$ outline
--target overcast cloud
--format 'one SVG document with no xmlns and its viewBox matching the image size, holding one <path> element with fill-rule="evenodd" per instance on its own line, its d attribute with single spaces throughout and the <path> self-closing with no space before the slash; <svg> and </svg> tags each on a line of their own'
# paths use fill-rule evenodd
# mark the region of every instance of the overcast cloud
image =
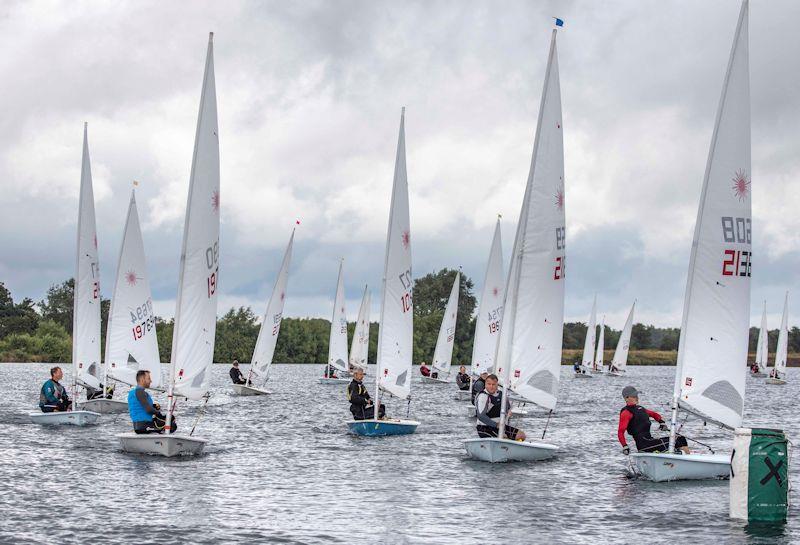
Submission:
<svg viewBox="0 0 800 545">
<path fill-rule="evenodd" d="M 16 297 L 42 298 L 48 286 L 73 276 L 82 123 L 88 120 L 104 295 L 110 294 L 131 181 L 139 180 L 138 198 L 157 312 L 173 315 L 180 241 L 207 36 L 214 30 L 222 173 L 221 307 L 250 305 L 261 314 L 295 220 L 300 219 L 285 314 L 329 317 L 339 258 L 344 257 L 349 316 L 354 319 L 364 282 L 373 286 L 373 319 L 377 319 L 379 287 L 400 108 L 406 106 L 407 147 L 415 276 L 460 264 L 480 289 L 496 214 L 503 214 L 504 251 L 508 257 L 529 165 L 553 15 L 566 20 L 559 42 L 565 146 L 568 247 L 567 320 L 585 320 L 594 292 L 610 326 L 620 328 L 633 298 L 638 298 L 637 320 L 664 326 L 679 326 L 691 235 L 719 96 L 739 7 L 738 1 L 521 2 L 336 2 L 7 2 L 0 5 L 0 96 L 5 111 L 0 121 L 0 174 L 5 192 L 0 205 L 0 276 Z M 753 324 L 766 298 L 771 328 L 778 327 L 784 290 L 790 289 L 791 323 L 800 323 L 800 233 L 798 229 L 800 144 L 800 2 L 753 0 L 750 10 L 754 243 Z"/>
</svg>

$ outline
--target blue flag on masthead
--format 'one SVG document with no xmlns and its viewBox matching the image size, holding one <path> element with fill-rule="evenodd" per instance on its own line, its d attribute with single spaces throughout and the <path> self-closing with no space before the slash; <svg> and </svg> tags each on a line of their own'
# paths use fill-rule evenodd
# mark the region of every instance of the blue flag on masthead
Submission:
<svg viewBox="0 0 800 545">
<path fill-rule="evenodd" d="M 562 19 L 554 17 L 556 27 L 562 27 L 564 26 L 564 22 Z"/>
</svg>

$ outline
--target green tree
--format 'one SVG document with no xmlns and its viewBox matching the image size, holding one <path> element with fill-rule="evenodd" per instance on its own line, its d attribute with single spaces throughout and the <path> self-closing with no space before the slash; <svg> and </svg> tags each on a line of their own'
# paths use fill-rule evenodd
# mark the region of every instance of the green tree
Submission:
<svg viewBox="0 0 800 545">
<path fill-rule="evenodd" d="M 15 304 L 12 298 L 10 291 L 0 281 L 0 339 L 14 333 L 26 333 L 31 334 L 35 331 L 39 321 L 39 316 L 34 308 L 34 304 L 32 300 L 28 298 L 23 299 L 19 304 Z"/>
</svg>

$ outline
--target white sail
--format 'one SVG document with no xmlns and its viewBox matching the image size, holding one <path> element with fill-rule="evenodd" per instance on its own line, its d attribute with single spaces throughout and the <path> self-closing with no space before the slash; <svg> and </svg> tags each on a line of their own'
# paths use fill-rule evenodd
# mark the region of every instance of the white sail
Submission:
<svg viewBox="0 0 800 545">
<path fill-rule="evenodd" d="M 633 319 L 636 301 L 634 301 L 620 336 L 611 364 L 611 368 L 617 372 L 621 372 L 625 371 L 628 357 L 633 321 Z"/>
<path fill-rule="evenodd" d="M 440 372 L 439 378 L 443 380 L 442 374 L 447 375 L 450 371 L 454 342 L 457 319 L 459 293 L 460 285 L 460 272 L 458 272 L 454 281 L 444 313 L 434 353 L 432 367 Z"/>
<path fill-rule="evenodd" d="M 583 352 L 582 362 L 582 366 L 587 370 L 591 368 L 593 364 L 596 339 L 596 295 L 595 295 L 592 308 L 589 319 L 587 323 L 587 330 Z"/>
<path fill-rule="evenodd" d="M 764 373 L 766 372 L 768 357 L 768 335 L 766 309 L 766 301 L 764 301 L 764 305 L 757 343 L 757 345 L 755 361 L 758 367 L 759 372 Z"/>
<path fill-rule="evenodd" d="M 341 371 L 348 372 L 348 353 L 347 322 L 345 308 L 345 299 L 344 286 L 342 272 L 343 262 L 340 262 L 331 326 L 329 341 L 329 351 L 328 364 Z"/>
<path fill-rule="evenodd" d="M 72 350 L 73 374 L 78 383 L 98 388 L 103 374 L 101 367 L 101 305 L 99 265 L 93 192 L 90 160 L 88 144 L 88 130 L 85 122 L 84 127 L 77 237 L 76 270 L 74 285 L 73 318 L 73 346 Z"/>
<path fill-rule="evenodd" d="M 369 336 L 370 321 L 369 321 L 371 298 L 367 286 L 365 286 L 352 341 L 349 361 L 351 366 L 366 371 L 368 362 Z"/>
<path fill-rule="evenodd" d="M 503 273 L 503 263 L 500 224 L 500 219 L 498 218 L 495 229 L 485 276 L 482 294 L 477 312 L 472 356 L 471 371 L 472 375 L 478 375 L 485 371 L 491 371 L 494 366 L 496 352 L 503 311 L 503 303 L 505 295 L 505 279 Z"/>
<path fill-rule="evenodd" d="M 744 399 L 750 311 L 751 226 L 751 177 L 750 108 L 748 46 L 748 4 L 745 0 L 742 6 L 725 78 L 703 183 L 691 252 L 680 339 L 674 395 L 680 407 L 732 428 L 741 425 Z"/>
<path fill-rule="evenodd" d="M 786 373 L 788 350 L 788 291 L 785 296 L 784 306 L 779 333 L 774 366 L 779 379 Z"/>
<path fill-rule="evenodd" d="M 263 317 L 251 362 L 250 372 L 254 373 L 265 381 L 268 377 L 281 325 L 287 287 L 295 232 L 293 230 L 284 255 L 275 283 Z"/>
<path fill-rule="evenodd" d="M 209 38 L 190 178 L 181 256 L 172 349 L 171 368 L 175 394 L 191 399 L 201 399 L 208 391 L 214 352 L 219 278 L 220 182 L 219 144 L 213 54 L 213 33 Z"/>
<path fill-rule="evenodd" d="M 496 361 L 497 370 L 515 393 L 544 408 L 553 409 L 557 400 L 562 350 L 564 299 L 565 226 L 564 203 L 564 163 L 560 89 L 555 29 L 552 37 L 530 169 L 512 254 Z"/>
<path fill-rule="evenodd" d="M 107 326 L 105 359 L 108 377 L 135 386 L 137 370 L 146 370 L 151 372 L 151 388 L 161 388 L 161 366 L 157 344 L 156 327 L 143 243 L 134 191 L 132 190 L 122 241 Z"/>
<path fill-rule="evenodd" d="M 395 165 L 386 248 L 377 357 L 377 383 L 380 388 L 400 398 L 405 399 L 410 397 L 412 358 L 413 327 L 412 272 L 408 191 L 405 150 L 404 116 L 405 108 L 402 109 Z"/>
<path fill-rule="evenodd" d="M 605 326 L 605 316 L 602 317 L 598 335 L 596 356 L 594 362 L 594 369 L 597 371 L 602 371 L 604 363 L 604 348 Z"/>
</svg>

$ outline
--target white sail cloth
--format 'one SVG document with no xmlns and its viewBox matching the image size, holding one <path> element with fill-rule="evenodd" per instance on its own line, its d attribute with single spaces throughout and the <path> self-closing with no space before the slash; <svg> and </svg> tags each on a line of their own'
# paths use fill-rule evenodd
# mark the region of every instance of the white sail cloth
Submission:
<svg viewBox="0 0 800 545">
<path fill-rule="evenodd" d="M 620 336 L 611 364 L 611 368 L 618 372 L 622 372 L 626 369 L 633 323 L 633 319 L 636 301 L 635 300 L 629 312 L 629 313 L 623 329 Z"/>
<path fill-rule="evenodd" d="M 587 370 L 592 368 L 596 341 L 596 295 L 593 301 L 592 309 L 587 324 L 587 331 L 584 345 L 582 361 L 582 366 Z"/>
<path fill-rule="evenodd" d="M 369 319 L 370 311 L 371 297 L 367 286 L 365 286 L 354 332 L 350 353 L 350 365 L 355 368 L 359 368 L 366 371 L 368 362 L 369 338 L 369 330 L 370 324 Z"/>
<path fill-rule="evenodd" d="M 779 333 L 774 366 L 777 374 L 779 378 L 785 374 L 787 365 L 788 349 L 788 291 L 785 296 L 785 300 L 784 305 Z"/>
<path fill-rule="evenodd" d="M 450 372 L 454 343 L 455 332 L 457 321 L 458 304 L 460 285 L 460 271 L 456 276 L 448 300 L 444 313 L 436 344 L 432 363 L 432 367 L 442 374 L 446 375 Z"/>
<path fill-rule="evenodd" d="M 161 366 L 157 342 L 155 317 L 152 301 L 143 242 L 134 191 L 132 191 L 126 219 L 108 320 L 106 336 L 106 351 L 105 360 L 109 377 L 130 385 L 136 385 L 136 373 L 140 370 L 151 371 L 151 388 L 161 388 Z"/>
<path fill-rule="evenodd" d="M 596 355 L 594 363 L 594 369 L 597 371 L 602 371 L 604 363 L 604 348 L 605 326 L 605 316 L 602 317 L 598 335 L 597 348 Z"/>
<path fill-rule="evenodd" d="M 764 301 L 762 316 L 757 343 L 756 354 L 755 361 L 758 367 L 759 372 L 764 373 L 766 372 L 768 356 L 768 335 L 766 309 L 766 301 Z"/>
<path fill-rule="evenodd" d="M 346 319 L 344 286 L 342 273 L 343 263 L 340 262 L 332 319 L 329 340 L 329 351 L 328 364 L 341 371 L 348 371 L 347 321 Z"/>
<path fill-rule="evenodd" d="M 471 369 L 471 373 L 476 376 L 484 372 L 489 372 L 493 370 L 503 312 L 503 303 L 505 296 L 505 280 L 503 272 L 503 264 L 500 219 L 498 218 L 495 229 L 486 270 L 483 288 L 476 318 Z"/>
</svg>

